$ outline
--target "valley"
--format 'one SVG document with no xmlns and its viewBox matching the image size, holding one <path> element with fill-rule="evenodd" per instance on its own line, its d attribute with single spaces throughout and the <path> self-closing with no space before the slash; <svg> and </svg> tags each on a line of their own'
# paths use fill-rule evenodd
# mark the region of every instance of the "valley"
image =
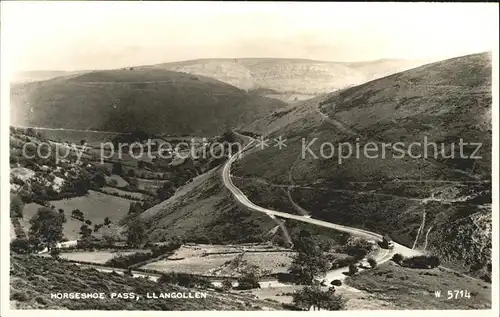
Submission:
<svg viewBox="0 0 500 317">
<path fill-rule="evenodd" d="M 17 308 L 116 309 L 116 300 L 55 303 L 40 291 L 43 279 L 58 291 L 100 291 L 116 285 L 135 292 L 181 290 L 208 291 L 211 303 L 191 301 L 171 306 L 144 299 L 124 308 L 128 310 L 267 309 L 298 309 L 296 295 L 310 287 L 343 303 L 339 309 L 419 309 L 482 309 L 491 307 L 491 121 L 491 56 L 487 52 L 420 66 L 416 61 L 390 60 L 362 63 L 332 63 L 303 60 L 205 60 L 82 73 L 12 86 L 14 124 L 10 128 L 11 208 L 11 305 Z M 339 160 L 342 150 L 327 157 L 302 156 L 305 140 L 317 139 L 310 152 L 324 153 L 324 142 L 365 145 L 371 142 L 416 142 L 425 136 L 444 145 L 453 154 L 452 142 L 462 139 L 468 142 L 482 141 L 482 159 L 472 163 L 465 158 L 433 157 L 427 159 L 350 157 Z M 469 302 L 452 303 L 433 295 L 440 284 L 459 289 L 467 287 L 473 295 Z M 259 140 L 285 137 L 285 147 L 259 146 Z M 30 275 L 34 265 L 44 270 L 35 278 Z M 45 151 L 34 153 L 43 144 L 48 144 Z M 340 74 L 338 82 L 332 80 L 331 73 Z M 170 145 L 163 157 L 162 145 Z M 71 270 L 76 277 L 66 277 Z"/>
</svg>

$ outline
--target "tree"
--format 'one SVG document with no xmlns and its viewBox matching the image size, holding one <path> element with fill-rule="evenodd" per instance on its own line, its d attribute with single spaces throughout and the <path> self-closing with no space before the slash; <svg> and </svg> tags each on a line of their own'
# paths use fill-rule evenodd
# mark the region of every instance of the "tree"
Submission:
<svg viewBox="0 0 500 317">
<path fill-rule="evenodd" d="M 40 207 L 35 215 L 31 218 L 30 222 L 31 226 L 29 233 L 29 238 L 33 241 L 38 245 L 41 245 L 48 248 L 49 251 L 55 246 L 57 242 L 61 241 L 63 237 L 63 224 L 64 222 L 62 216 L 55 210 L 50 208 L 44 207 Z"/>
<path fill-rule="evenodd" d="M 293 259 L 291 267 L 289 268 L 289 272 L 293 280 L 300 284 L 312 284 L 313 280 L 318 277 L 324 276 L 326 272 L 331 266 L 327 257 L 324 256 L 324 251 L 313 239 L 310 233 L 304 230 L 299 233 L 299 237 L 293 241 L 295 251 L 297 252 Z"/>
<path fill-rule="evenodd" d="M 353 263 L 349 265 L 349 275 L 353 275 L 357 273 L 358 271 L 358 267 Z"/>
<path fill-rule="evenodd" d="M 85 219 L 85 225 L 86 223 L 89 227 L 90 226 L 92 225 L 92 221 L 87 219 L 86 221 Z"/>
<path fill-rule="evenodd" d="M 377 261 L 373 258 L 368 258 L 368 262 L 372 268 L 375 268 L 377 265 Z"/>
<path fill-rule="evenodd" d="M 24 203 L 20 196 L 16 195 L 11 195 L 10 198 L 10 217 L 13 218 L 22 218 L 23 216 Z"/>
<path fill-rule="evenodd" d="M 346 300 L 342 297 L 335 294 L 335 289 L 332 287 L 326 291 L 321 290 L 321 288 L 317 286 L 305 286 L 301 291 L 296 291 L 293 295 L 293 304 L 299 308 L 303 310 L 309 310 L 313 308 L 331 310 L 340 310 L 344 309 Z"/>
<path fill-rule="evenodd" d="M 400 265 L 404 258 L 404 256 L 398 253 L 397 253 L 395 254 L 394 254 L 391 260 L 396 263 Z"/>
<path fill-rule="evenodd" d="M 104 225 L 107 226 L 108 226 L 112 223 L 111 222 L 109 217 L 105 217 L 104 221 Z"/>
<path fill-rule="evenodd" d="M 131 223 L 128 228 L 127 235 L 127 245 L 136 247 L 141 244 L 145 237 L 145 227 L 143 223 L 139 220 L 138 220 Z"/>
</svg>

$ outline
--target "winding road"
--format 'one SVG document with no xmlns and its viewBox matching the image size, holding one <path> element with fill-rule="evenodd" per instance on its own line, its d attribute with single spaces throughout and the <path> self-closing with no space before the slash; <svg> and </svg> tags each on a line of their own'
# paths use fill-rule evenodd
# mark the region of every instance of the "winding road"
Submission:
<svg viewBox="0 0 500 317">
<path fill-rule="evenodd" d="M 301 216 L 273 210 L 261 207 L 252 202 L 232 181 L 230 172 L 232 163 L 242 156 L 242 154 L 254 145 L 256 139 L 252 139 L 249 143 L 238 152 L 231 156 L 224 166 L 222 173 L 223 182 L 238 202 L 245 207 L 253 211 L 264 213 L 272 217 L 277 217 L 294 220 L 332 229 L 369 240 L 382 241 L 383 235 L 358 228 L 350 227 L 312 218 L 309 216 Z M 374 258 L 379 264 L 389 261 L 395 253 L 399 253 L 406 257 L 411 256 L 419 255 L 420 252 L 394 242 L 394 248 L 389 250 L 385 249 L 381 249 Z M 341 279 L 347 276 L 343 273 L 348 272 L 348 267 L 338 269 L 327 272 L 326 279 L 329 282 L 335 279 Z M 269 285 L 271 287 L 278 285 Z"/>
</svg>

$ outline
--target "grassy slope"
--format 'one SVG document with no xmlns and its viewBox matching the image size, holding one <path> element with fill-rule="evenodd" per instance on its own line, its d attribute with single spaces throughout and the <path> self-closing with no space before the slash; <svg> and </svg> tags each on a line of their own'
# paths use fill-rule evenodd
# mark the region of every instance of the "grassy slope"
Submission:
<svg viewBox="0 0 500 317">
<path fill-rule="evenodd" d="M 164 285 L 160 286 L 154 282 L 141 278 L 136 278 L 100 272 L 94 269 L 84 269 L 72 264 L 55 262 L 52 258 L 13 256 L 11 260 L 11 281 L 10 285 L 11 307 L 17 309 L 48 309 L 95 310 L 254 310 L 265 309 L 269 310 L 281 309 L 278 304 L 256 300 L 248 296 L 224 292 L 220 293 L 212 290 L 188 289 L 170 285 Z M 145 299 L 146 293 L 179 292 L 186 292 L 207 292 L 207 298 L 203 299 Z M 89 293 L 104 292 L 108 298 L 104 299 L 82 299 L 78 300 L 64 299 L 50 299 L 50 293 L 65 293 L 68 292 Z M 124 293 L 133 292 L 143 296 L 138 300 L 112 299 L 108 297 L 111 292 Z M 26 295 L 23 299 L 21 294 Z"/>
<path fill-rule="evenodd" d="M 263 235 L 271 229 L 274 225 L 270 218 L 262 214 L 254 213 L 237 206 L 222 182 L 219 169 L 208 173 L 202 178 L 179 189 L 176 195 L 141 214 L 141 219 L 146 221 L 149 231 L 148 235 L 150 240 L 155 241 L 174 236 L 190 239 L 197 237 L 205 237 L 214 242 L 244 242 L 259 241 Z"/>
<path fill-rule="evenodd" d="M 440 269 L 412 269 L 400 267 L 391 262 L 380 266 L 375 269 L 363 271 L 359 274 L 352 277 L 348 277 L 345 282 L 349 285 L 355 288 L 369 293 L 375 296 L 376 299 L 388 301 L 394 304 L 396 309 L 487 309 L 491 308 L 491 285 L 481 281 L 462 276 Z M 467 290 L 471 294 L 470 298 L 447 299 L 447 294 L 448 290 L 452 291 L 457 290 Z M 441 291 L 441 297 L 435 297 L 435 291 Z"/>
<path fill-rule="evenodd" d="M 235 127 L 241 124 L 248 123 L 277 108 L 286 107 L 283 102 L 247 93 L 237 88 L 210 78 L 156 69 L 147 70 L 121 70 L 99 71 L 74 76 L 62 77 L 40 82 L 14 85 L 11 91 L 11 121 L 16 124 L 57 128 L 90 129 L 122 132 L 140 129 L 150 132 L 181 133 L 213 135 L 220 134 L 228 127 Z"/>
<path fill-rule="evenodd" d="M 355 133 L 349 134 L 321 116 L 315 109 L 321 98 L 317 98 L 315 104 L 310 100 L 296 106 L 279 118 L 271 115 L 245 128 L 252 131 L 264 126 L 272 138 L 281 135 L 288 139 L 286 149 L 271 147 L 247 156 L 233 168 L 233 175 L 263 179 L 270 183 L 289 184 L 288 176 L 291 167 L 294 184 L 316 186 L 318 190 L 304 189 L 293 189 L 292 196 L 302 207 L 313 212 L 313 216 L 335 222 L 391 233 L 397 241 L 412 247 L 425 210 L 427 218 L 421 232 L 429 234 L 426 249 L 440 254 L 448 264 L 465 271 L 475 271 L 481 276 L 491 261 L 491 208 L 488 204 L 491 198 L 491 184 L 467 183 L 474 180 L 490 180 L 491 150 L 491 61 L 489 54 L 476 54 L 424 66 L 377 80 L 323 97 L 321 111 Z M 319 140 L 310 148 L 318 155 L 321 142 L 339 143 L 348 141 L 355 145 L 358 137 L 361 147 L 369 141 L 392 143 L 399 141 L 407 142 L 422 141 L 425 134 L 430 141 L 449 144 L 461 138 L 466 142 L 483 142 L 479 160 L 449 159 L 427 160 L 409 158 L 397 159 L 387 155 L 385 159 L 375 159 L 351 157 L 338 164 L 337 151 L 331 159 L 315 159 L 307 153 L 305 160 L 300 158 L 303 137 L 307 145 L 316 136 Z M 420 234 L 416 247 L 425 248 L 425 234 Z M 410 200 L 428 198 L 433 194 L 439 199 L 449 202 Z M 456 201 L 468 196 L 476 199 L 465 202 Z"/>
</svg>

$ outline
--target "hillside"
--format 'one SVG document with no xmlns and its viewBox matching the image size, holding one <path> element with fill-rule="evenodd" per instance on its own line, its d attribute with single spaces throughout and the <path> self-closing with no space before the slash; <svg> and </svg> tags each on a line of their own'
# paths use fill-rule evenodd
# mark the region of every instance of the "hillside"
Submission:
<svg viewBox="0 0 500 317">
<path fill-rule="evenodd" d="M 70 263 L 56 261 L 50 258 L 33 256 L 11 256 L 10 296 L 12 309 L 48 309 L 81 310 L 160 310 L 164 311 L 185 310 L 281 310 L 281 305 L 275 303 L 257 300 L 248 295 L 225 292 L 218 292 L 212 289 L 190 289 L 178 286 L 166 284 L 160 284 L 141 278 L 134 278 L 117 274 L 100 272 L 95 269 L 84 269 Z M 206 298 L 175 299 L 147 299 L 145 294 L 153 292 L 157 294 L 170 292 L 206 292 Z M 105 293 L 106 299 L 82 299 L 78 300 L 64 299 L 53 299 L 50 294 L 65 293 L 101 293 Z M 139 300 L 110 298 L 111 292 L 134 293 L 140 296 Z"/>
<path fill-rule="evenodd" d="M 13 85 L 11 91 L 11 123 L 17 125 L 125 132 L 141 129 L 151 133 L 216 135 L 227 129 L 251 122 L 261 116 L 286 105 L 279 101 L 247 93 L 237 88 L 210 78 L 157 69 L 147 70 L 126 69 L 122 70 L 100 71 L 64 77 L 38 82 Z"/>
<path fill-rule="evenodd" d="M 260 181 L 257 186 L 247 179 L 247 185 L 260 192 L 265 187 L 294 185 L 288 190 L 293 201 L 316 218 L 389 234 L 399 243 L 438 254 L 446 265 L 488 280 L 491 272 L 491 55 L 484 53 L 455 58 L 419 67 L 301 103 L 285 111 L 263 118 L 243 129 L 267 133 L 270 139 L 281 136 L 287 139 L 287 147 L 280 150 L 272 146 L 249 155 L 233 166 L 233 175 Z M 466 142 L 481 142 L 480 159 L 460 158 L 459 140 Z M 441 155 L 434 156 L 433 147 L 429 145 L 427 159 L 410 157 L 407 149 L 414 142 L 421 142 L 421 146 L 412 146 L 412 156 L 424 155 L 424 137 L 438 145 L 438 155 L 443 147 L 448 158 Z M 348 158 L 339 157 L 338 143 L 351 143 L 353 154 Z M 364 156 L 363 149 L 368 142 L 375 142 L 377 149 Z M 463 155 L 471 155 L 477 146 L 469 145 L 463 148 Z M 402 141 L 403 157 L 393 145 Z M 323 142 L 328 142 L 323 149 L 323 158 L 320 149 Z M 360 155 L 356 157 L 356 145 L 360 147 Z M 304 149 L 316 138 L 309 148 L 311 152 Z M 335 147 L 333 156 L 329 144 Z M 254 202 L 259 204 L 263 199 L 257 198 Z M 346 145 L 342 153 L 347 154 L 348 150 Z M 455 158 L 449 158 L 453 151 Z"/>
<path fill-rule="evenodd" d="M 354 63 L 331 62 L 302 59 L 258 58 L 239 58 L 237 59 L 203 59 L 147 66 L 143 68 L 150 69 L 164 69 L 211 77 L 239 88 L 256 92 L 265 96 L 290 101 L 304 100 L 316 95 L 363 83 L 367 81 L 424 64 L 425 60 L 403 60 L 391 59 Z"/>
</svg>

